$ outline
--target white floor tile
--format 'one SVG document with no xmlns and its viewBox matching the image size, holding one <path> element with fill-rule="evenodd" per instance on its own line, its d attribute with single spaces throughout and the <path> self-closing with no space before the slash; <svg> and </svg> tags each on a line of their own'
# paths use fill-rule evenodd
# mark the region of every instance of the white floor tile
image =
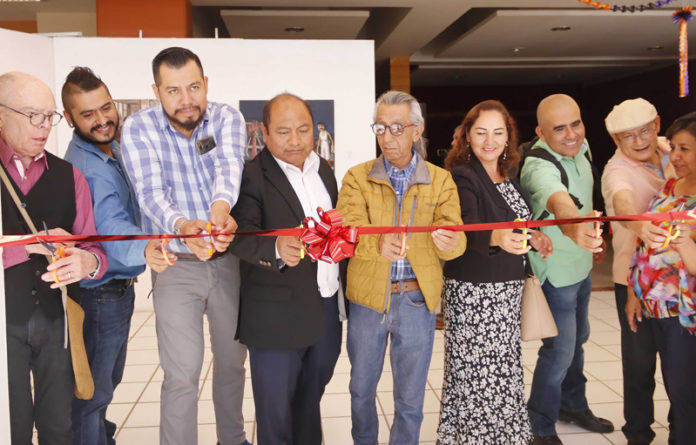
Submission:
<svg viewBox="0 0 696 445">
<path fill-rule="evenodd" d="M 321 409 L 322 417 L 350 417 L 351 413 L 350 394 L 342 393 L 344 394 L 326 394 L 322 397 L 321 404 Z"/>
<path fill-rule="evenodd" d="M 137 404 L 136 404 L 126 421 L 123 428 L 138 427 L 154 427 L 159 426 L 160 414 L 160 402 L 142 402 Z"/>
<path fill-rule="evenodd" d="M 112 403 L 131 403 L 136 402 L 145 388 L 147 384 L 144 382 L 136 382 L 132 383 L 122 383 L 118 385 L 114 392 Z"/>
<path fill-rule="evenodd" d="M 118 443 L 129 444 L 155 444 L 159 443 L 159 427 L 145 427 L 143 428 L 125 428 L 121 429 L 116 437 Z"/>
</svg>

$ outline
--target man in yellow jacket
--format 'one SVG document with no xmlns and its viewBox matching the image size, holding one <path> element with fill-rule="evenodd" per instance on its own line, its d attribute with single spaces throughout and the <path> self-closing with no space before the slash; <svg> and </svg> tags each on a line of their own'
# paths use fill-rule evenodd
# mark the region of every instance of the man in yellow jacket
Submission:
<svg viewBox="0 0 696 445">
<path fill-rule="evenodd" d="M 426 381 L 432 352 L 435 323 L 435 311 L 440 301 L 442 282 L 441 260 L 449 260 L 460 256 L 466 248 L 466 238 L 463 233 L 439 229 L 430 233 L 367 235 L 361 236 L 355 255 L 349 262 L 346 297 L 350 302 L 347 347 L 352 368 L 350 385 L 352 418 L 352 434 L 355 445 L 373 445 L 377 443 L 378 421 L 375 403 L 376 389 L 382 370 L 387 344 L 391 336 L 391 368 L 393 373 L 395 414 L 390 434 L 390 444 L 418 445 Z M 448 172 L 424 161 L 423 118 L 418 101 L 406 92 L 388 91 L 379 98 L 375 107 L 375 119 L 372 127 L 383 155 L 376 159 L 351 168 L 344 178 L 337 205 L 346 224 L 362 226 L 438 226 L 462 224 L 456 185 Z"/>
</svg>

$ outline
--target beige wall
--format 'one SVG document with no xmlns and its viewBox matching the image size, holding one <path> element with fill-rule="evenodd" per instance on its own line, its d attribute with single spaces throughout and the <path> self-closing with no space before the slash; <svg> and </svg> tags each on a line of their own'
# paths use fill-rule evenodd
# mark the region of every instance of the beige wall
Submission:
<svg viewBox="0 0 696 445">
<path fill-rule="evenodd" d="M 36 14 L 37 22 L 37 32 L 42 33 L 73 32 L 81 32 L 83 37 L 93 37 L 97 35 L 96 17 L 96 13 L 89 13 L 77 12 L 73 13 L 67 12 L 40 12 Z"/>
</svg>

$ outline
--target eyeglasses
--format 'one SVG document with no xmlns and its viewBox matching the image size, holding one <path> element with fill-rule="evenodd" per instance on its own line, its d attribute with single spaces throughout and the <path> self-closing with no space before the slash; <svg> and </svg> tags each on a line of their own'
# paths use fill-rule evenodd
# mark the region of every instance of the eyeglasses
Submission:
<svg viewBox="0 0 696 445">
<path fill-rule="evenodd" d="M 417 125 L 412 123 L 407 125 L 404 125 L 396 123 L 388 125 L 376 123 L 372 123 L 371 127 L 375 135 L 380 136 L 384 135 L 388 128 L 390 133 L 394 136 L 399 136 L 403 134 L 406 128 L 411 127 Z"/>
<path fill-rule="evenodd" d="M 28 114 L 22 112 L 10 107 L 3 104 L 0 104 L 3 107 L 29 118 L 30 123 L 34 126 L 39 127 L 43 124 L 46 118 L 51 126 L 57 126 L 63 117 L 60 113 L 56 112 L 48 113 L 36 113 L 32 112 Z"/>
<path fill-rule="evenodd" d="M 635 143 L 639 139 L 643 140 L 655 130 L 655 124 L 651 123 L 650 125 L 644 128 L 638 132 L 630 132 L 632 133 L 625 132 L 621 135 L 617 138 L 624 143 L 629 145 Z"/>
</svg>

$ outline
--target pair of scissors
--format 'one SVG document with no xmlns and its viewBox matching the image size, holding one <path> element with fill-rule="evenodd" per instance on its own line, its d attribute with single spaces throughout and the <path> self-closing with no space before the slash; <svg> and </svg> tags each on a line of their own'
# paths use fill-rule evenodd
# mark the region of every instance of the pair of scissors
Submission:
<svg viewBox="0 0 696 445">
<path fill-rule="evenodd" d="M 668 222 L 666 229 L 668 233 L 666 240 L 660 248 L 663 249 L 667 248 L 670 242 L 678 237 L 680 233 L 680 230 L 676 228 L 674 224 Z M 683 203 L 678 207 L 677 212 L 681 212 L 683 209 L 685 203 Z M 681 220 L 676 223 L 682 223 L 685 221 Z"/>
<path fill-rule="evenodd" d="M 54 262 L 59 259 L 67 256 L 65 252 L 66 246 L 62 245 L 57 248 L 52 244 L 39 239 L 39 243 L 49 250 L 51 253 L 51 262 Z M 52 271 L 54 282 L 58 283 L 62 282 L 57 278 L 57 269 Z M 49 236 L 49 232 L 45 221 L 43 221 L 43 226 L 47 236 Z"/>
<path fill-rule="evenodd" d="M 526 238 L 524 241 L 523 239 L 522 249 L 524 249 L 526 248 L 528 244 L 528 240 Z M 521 231 L 523 235 L 527 235 L 529 229 L 525 227 L 526 228 L 522 228 Z M 517 218 L 513 221 L 517 222 L 521 222 L 526 220 L 519 218 Z"/>
</svg>

